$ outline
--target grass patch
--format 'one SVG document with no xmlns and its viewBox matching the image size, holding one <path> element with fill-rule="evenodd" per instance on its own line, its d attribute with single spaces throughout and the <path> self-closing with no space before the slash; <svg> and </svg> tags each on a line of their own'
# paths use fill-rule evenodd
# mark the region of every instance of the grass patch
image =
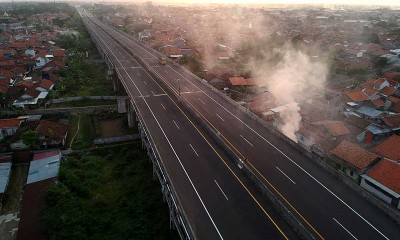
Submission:
<svg viewBox="0 0 400 240">
<path fill-rule="evenodd" d="M 167 206 L 162 200 L 159 183 L 152 180 L 152 167 L 145 152 L 141 148 L 140 142 L 135 142 L 122 147 L 117 147 L 91 150 L 72 154 L 62 163 L 58 183 L 51 188 L 46 195 L 47 208 L 44 215 L 44 219 L 47 225 L 49 233 L 52 239 L 112 239 L 116 240 L 123 239 L 149 239 L 170 240 L 179 239 L 177 233 L 169 229 L 169 216 Z"/>
<path fill-rule="evenodd" d="M 90 115 L 86 114 L 81 114 L 80 117 L 80 122 L 79 127 L 80 125 L 79 131 L 73 143 L 72 144 L 72 148 L 75 149 L 85 149 L 91 146 L 92 144 L 91 125 L 91 120 Z"/>
<path fill-rule="evenodd" d="M 70 115 L 69 120 L 69 127 L 67 136 L 66 140 L 65 147 L 68 148 L 71 146 L 71 142 L 75 134 L 78 129 L 79 116 L 77 115 Z"/>
</svg>

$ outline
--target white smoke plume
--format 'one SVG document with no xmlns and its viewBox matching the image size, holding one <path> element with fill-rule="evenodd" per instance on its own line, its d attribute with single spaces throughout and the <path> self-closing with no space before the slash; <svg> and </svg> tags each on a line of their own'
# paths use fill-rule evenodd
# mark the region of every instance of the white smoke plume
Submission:
<svg viewBox="0 0 400 240">
<path fill-rule="evenodd" d="M 324 61 L 318 57 L 311 57 L 300 50 L 295 50 L 290 47 L 286 47 L 284 51 L 282 60 L 274 67 L 263 70 L 263 68 L 253 68 L 252 70 L 255 74 L 256 77 L 265 79 L 265 85 L 274 98 L 278 106 L 286 105 L 287 109 L 279 114 L 282 122 L 280 129 L 285 135 L 295 141 L 296 141 L 295 133 L 299 130 L 301 119 L 300 108 L 297 103 L 307 100 L 313 92 L 320 91 L 324 88 L 326 81 L 328 69 Z"/>
</svg>

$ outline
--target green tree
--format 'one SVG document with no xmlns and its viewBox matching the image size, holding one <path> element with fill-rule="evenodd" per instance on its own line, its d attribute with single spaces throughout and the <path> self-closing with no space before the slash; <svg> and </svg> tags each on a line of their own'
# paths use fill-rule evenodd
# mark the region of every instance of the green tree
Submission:
<svg viewBox="0 0 400 240">
<path fill-rule="evenodd" d="M 29 130 L 23 133 L 22 132 L 21 138 L 24 144 L 30 146 L 32 148 L 37 144 L 39 137 L 37 132 L 33 130 Z"/>
</svg>

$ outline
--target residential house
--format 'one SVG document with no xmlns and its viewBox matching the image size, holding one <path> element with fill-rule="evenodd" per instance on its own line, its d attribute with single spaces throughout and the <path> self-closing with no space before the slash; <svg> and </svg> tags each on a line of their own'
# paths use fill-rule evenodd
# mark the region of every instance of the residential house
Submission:
<svg viewBox="0 0 400 240">
<path fill-rule="evenodd" d="M 336 167 L 346 175 L 350 176 L 355 182 L 359 182 L 361 174 L 363 174 L 371 166 L 379 160 L 379 156 L 373 153 L 368 151 L 357 144 L 344 140 L 337 146 L 331 152 L 331 156 L 329 156 L 329 160 L 333 161 L 336 165 Z"/>
<path fill-rule="evenodd" d="M 48 92 L 53 89 L 54 85 L 55 84 L 51 81 L 46 79 L 44 79 L 40 81 L 35 89 L 40 91 L 41 92 Z"/>
<path fill-rule="evenodd" d="M 396 161 L 400 161 L 400 136 L 394 134 L 381 143 L 374 147 L 372 151 L 377 154 L 388 159 L 394 160 Z"/>
<path fill-rule="evenodd" d="M 39 138 L 39 144 L 41 148 L 46 148 L 50 146 L 55 146 L 59 147 L 64 146 L 67 135 L 68 130 L 68 126 L 65 125 L 57 122 L 46 120 L 40 120 L 40 122 L 36 130 L 38 132 Z"/>
<path fill-rule="evenodd" d="M 373 167 L 365 174 L 361 175 L 361 181 L 360 186 L 382 199 L 384 201 L 400 209 L 400 163 L 387 159 L 383 159 Z"/>
<path fill-rule="evenodd" d="M 20 126 L 21 124 L 21 119 L 15 118 L 11 118 L 13 119 L 0 119 L 0 141 L 6 138 L 7 137 L 14 135 Z"/>
<path fill-rule="evenodd" d="M 380 118 L 380 119 L 384 125 L 391 129 L 394 133 L 400 133 L 400 114 L 396 114 L 394 115 L 388 115 Z"/>
<path fill-rule="evenodd" d="M 360 142 L 369 143 L 383 140 L 385 139 L 392 134 L 392 130 L 386 126 L 374 123 L 372 123 L 366 127 L 364 131 L 357 135 L 356 139 Z"/>
<path fill-rule="evenodd" d="M 37 108 L 46 97 L 47 97 L 48 93 L 49 92 L 42 92 L 33 88 L 26 88 L 22 96 L 21 96 L 16 100 L 14 101 L 13 106 L 17 107 L 26 108 Z"/>
</svg>

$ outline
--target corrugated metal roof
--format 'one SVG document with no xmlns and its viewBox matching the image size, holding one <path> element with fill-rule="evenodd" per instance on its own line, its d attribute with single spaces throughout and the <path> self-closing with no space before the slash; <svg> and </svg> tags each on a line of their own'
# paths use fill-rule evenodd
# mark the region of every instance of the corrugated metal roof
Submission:
<svg viewBox="0 0 400 240">
<path fill-rule="evenodd" d="M 8 183 L 9 178 L 11 170 L 11 166 L 12 164 L 11 162 L 7 162 L 5 163 L 0 163 L 0 193 L 4 193 L 5 190 Z"/>
<path fill-rule="evenodd" d="M 372 118 L 375 118 L 381 115 L 383 112 L 367 106 L 362 106 L 358 108 L 355 111 L 362 114 Z"/>
<path fill-rule="evenodd" d="M 31 161 L 28 175 L 27 184 L 28 184 L 40 181 L 58 176 L 59 168 L 60 167 L 61 153 L 58 151 L 53 151 L 54 154 L 44 157 L 46 158 L 35 160 L 36 161 Z M 42 153 L 39 154 L 43 154 L 43 151 Z"/>
</svg>

